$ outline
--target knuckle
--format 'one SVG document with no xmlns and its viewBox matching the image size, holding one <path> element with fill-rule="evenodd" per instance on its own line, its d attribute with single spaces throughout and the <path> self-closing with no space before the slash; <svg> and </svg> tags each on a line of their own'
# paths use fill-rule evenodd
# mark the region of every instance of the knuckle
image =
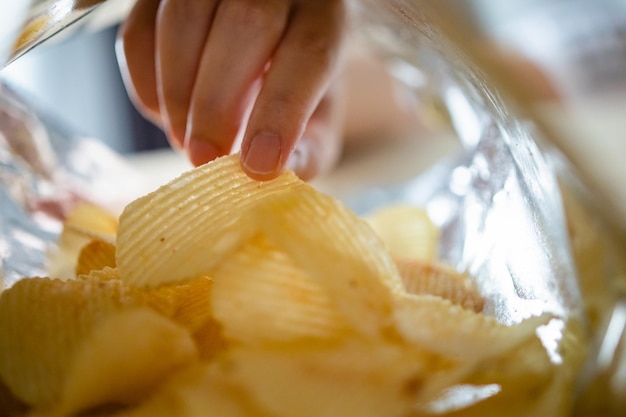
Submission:
<svg viewBox="0 0 626 417">
<path fill-rule="evenodd" d="M 326 34 L 318 32 L 309 31 L 303 34 L 300 40 L 300 46 L 302 53 L 314 59 L 318 63 L 323 65 L 329 63 L 334 52 L 334 39 L 330 36 Z"/>
<path fill-rule="evenodd" d="M 280 20 L 271 6 L 271 2 L 264 1 L 244 0 L 231 0 L 225 2 L 225 13 L 230 22 L 236 27 L 241 27 L 253 32 L 261 32 L 276 28 L 280 24 Z"/>
<path fill-rule="evenodd" d="M 202 129 L 212 132 L 217 135 L 223 140 L 236 136 L 240 128 L 240 126 L 237 115 L 231 106 L 216 101 L 212 101 L 195 107 L 193 114 L 195 122 L 194 126 L 202 126 Z"/>
<path fill-rule="evenodd" d="M 270 121 L 275 124 L 283 126 L 300 126 L 304 121 L 308 112 L 309 105 L 306 98 L 302 94 L 298 94 L 288 91 L 283 91 L 274 94 L 261 104 L 263 108 L 263 114 L 262 119 L 266 122 Z"/>
<path fill-rule="evenodd" d="M 285 111 L 282 109 L 300 109 L 305 107 L 305 102 L 301 95 L 296 94 L 286 91 L 274 95 L 271 100 L 271 105 L 275 110 L 276 112 L 280 112 Z"/>
<path fill-rule="evenodd" d="M 203 4 L 207 0 L 188 0 L 184 1 L 176 0 L 160 0 L 158 11 L 160 18 L 180 15 L 187 16 L 191 15 L 193 13 L 204 10 Z"/>
<path fill-rule="evenodd" d="M 180 109 L 185 109 L 189 107 L 190 99 L 190 94 L 187 90 L 182 88 L 178 85 L 168 80 L 162 80 L 160 86 L 160 94 L 168 111 L 173 112 L 180 111 Z"/>
</svg>

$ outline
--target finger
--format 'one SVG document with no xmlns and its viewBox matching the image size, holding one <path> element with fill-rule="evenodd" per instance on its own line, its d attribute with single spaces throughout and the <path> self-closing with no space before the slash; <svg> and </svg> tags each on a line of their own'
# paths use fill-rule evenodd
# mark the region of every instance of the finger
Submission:
<svg viewBox="0 0 626 417">
<path fill-rule="evenodd" d="M 292 169 L 301 179 L 308 181 L 319 175 L 329 172 L 336 165 L 342 150 L 344 127 L 343 123 L 346 104 L 344 90 L 336 81 L 333 87 L 324 97 L 316 108 L 308 122 L 302 137 L 296 144 L 286 163 L 287 168 Z"/>
<path fill-rule="evenodd" d="M 289 2 L 277 0 L 268 1 L 252 0 L 231 0 L 220 3 L 206 44 L 193 92 L 187 127 L 186 144 L 192 163 L 199 165 L 221 155 L 229 153 L 245 119 L 248 110 L 256 94 L 255 88 L 258 84 L 273 53 L 280 40 L 286 26 L 289 13 Z"/>
<path fill-rule="evenodd" d="M 156 84 L 155 65 L 155 34 L 156 16 L 160 0 L 138 0 L 125 22 L 120 29 L 116 46 L 116 53 L 123 79 L 130 98 L 139 111 L 148 119 L 161 127 L 161 121 Z"/>
<path fill-rule="evenodd" d="M 342 1 L 309 1 L 302 4 L 294 13 L 287 32 L 273 58 L 272 63 L 250 117 L 242 145 L 242 167 L 251 177 L 261 180 L 272 179 L 281 172 L 296 142 L 302 134 L 309 118 L 319 103 L 331 76 L 338 57 L 346 15 Z"/>
<path fill-rule="evenodd" d="M 163 0 L 158 10 L 156 41 L 157 79 L 158 93 L 164 120 L 164 128 L 170 140 L 183 147 L 187 120 L 193 87 L 198 75 L 198 68 L 217 4 L 217 0 L 193 1 Z"/>
</svg>

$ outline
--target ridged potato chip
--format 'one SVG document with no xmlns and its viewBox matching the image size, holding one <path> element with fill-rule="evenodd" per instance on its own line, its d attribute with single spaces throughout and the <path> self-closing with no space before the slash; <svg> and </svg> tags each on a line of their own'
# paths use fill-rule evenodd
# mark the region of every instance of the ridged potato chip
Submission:
<svg viewBox="0 0 626 417">
<path fill-rule="evenodd" d="M 39 415 L 140 417 L 144 416 L 297 417 L 315 416 L 404 417 L 427 415 L 508 415 L 510 405 L 542 415 L 564 414 L 558 403 L 547 398 L 565 388 L 572 378 L 557 367 L 537 336 L 537 329 L 548 322 L 550 316 L 535 317 L 509 327 L 482 313 L 483 301 L 469 278 L 435 262 L 439 234 L 424 210 L 398 206 L 373 215 L 371 225 L 329 196 L 324 196 L 289 172 L 270 182 L 256 182 L 242 172 L 237 154 L 198 167 L 128 206 L 121 217 L 114 244 L 93 244 L 83 250 L 76 279 L 64 282 L 38 278 L 23 281 L 0 295 L 0 380 L 12 394 L 7 401 L 24 402 L 32 417 Z M 467 388 L 485 389 L 472 400 L 446 408 L 441 404 L 464 396 L 454 389 Z M 94 232 L 77 232 L 92 239 Z"/>
<path fill-rule="evenodd" d="M 428 262 L 413 260 L 396 260 L 396 264 L 405 286 L 406 290 L 409 294 L 421 295 L 433 295 L 441 297 L 450 301 L 454 304 L 474 311 L 478 313 L 482 311 L 484 307 L 484 299 L 478 292 L 475 285 L 467 275 L 459 273 L 451 267 L 438 263 Z"/>
<path fill-rule="evenodd" d="M 257 216 L 259 226 L 269 242 L 287 253 L 330 297 L 331 302 L 355 330 L 364 334 L 376 335 L 387 329 L 392 322 L 392 291 L 403 291 L 403 284 L 395 265 L 376 235 L 364 221 L 335 200 L 316 191 L 310 185 L 268 197 L 256 207 L 252 215 Z"/>
<path fill-rule="evenodd" d="M 59 399 L 60 392 L 68 372 L 68 368 L 84 338 L 93 330 L 94 326 L 110 313 L 137 304 L 138 300 L 133 292 L 120 281 L 93 279 L 64 281 L 46 278 L 32 278 L 19 281 L 0 295 L 0 378 L 18 399 L 29 405 L 41 405 L 53 403 Z"/>
<path fill-rule="evenodd" d="M 107 211 L 95 205 L 87 203 L 83 203 L 76 206 L 70 213 L 64 223 L 63 229 L 56 248 L 52 250 L 49 256 L 48 272 L 50 276 L 66 279 L 75 277 L 76 265 L 81 249 L 93 239 L 98 239 L 105 242 L 114 243 L 118 224 L 117 218 Z"/>
<path fill-rule="evenodd" d="M 215 317 L 223 326 L 225 337 L 232 340 L 249 343 L 259 343 L 275 341 L 287 341 L 303 338 L 332 338 L 348 331 L 347 323 L 339 314 L 319 284 L 298 267 L 288 255 L 270 244 L 260 236 L 257 236 L 224 261 L 214 273 L 215 281 L 212 297 Z"/>
<path fill-rule="evenodd" d="M 407 294 L 395 296 L 395 315 L 397 328 L 406 340 L 420 347 L 457 361 L 479 362 L 487 358 L 495 358 L 508 352 L 528 340 L 537 340 L 536 329 L 545 324 L 552 318 L 549 314 L 533 317 L 511 326 L 503 325 L 491 317 L 468 310 L 439 297 L 428 295 L 416 295 Z M 542 354 L 547 355 L 544 348 Z"/>
<path fill-rule="evenodd" d="M 112 243 L 97 238 L 92 240 L 81 249 L 77 261 L 75 276 L 90 274 L 89 273 L 94 270 L 101 270 L 107 267 L 112 268 L 116 268 L 115 253 L 115 247 Z"/>
<path fill-rule="evenodd" d="M 82 280 L 90 280 L 94 279 L 102 281 L 116 280 L 120 280 L 119 272 L 117 268 L 107 267 L 102 268 L 104 269 L 96 270 L 92 270 L 87 274 L 78 275 L 77 279 Z"/>
<path fill-rule="evenodd" d="M 220 324 L 215 320 L 211 298 L 213 290 L 213 280 L 207 277 L 201 277 L 196 279 L 170 284 L 166 284 L 156 288 L 143 291 L 147 305 L 189 330 L 197 343 L 200 355 L 204 359 L 208 359 L 224 348 L 225 342 Z"/>
<path fill-rule="evenodd" d="M 170 318 L 192 332 L 198 331 L 213 315 L 213 310 L 211 304 L 211 296 L 213 284 L 213 280 L 207 277 L 202 277 L 194 279 L 165 285 L 144 291 L 147 304 L 154 309 L 164 315 Z"/>
<path fill-rule="evenodd" d="M 223 257 L 231 253 L 241 244 L 250 238 L 254 231 L 254 225 L 244 217 L 250 207 L 255 206 L 258 201 L 282 190 L 292 189 L 302 182 L 292 173 L 285 173 L 275 180 L 263 182 L 254 181 L 243 172 L 237 155 L 220 158 L 210 163 L 187 172 L 156 191 L 138 199 L 127 206 L 121 215 L 116 244 L 117 252 L 117 263 L 122 279 L 134 286 L 156 286 L 210 274 Z"/>
<path fill-rule="evenodd" d="M 434 261 L 437 257 L 439 242 L 439 230 L 430 219 L 425 209 L 407 205 L 395 205 L 382 208 L 364 217 L 380 237 L 391 254 L 397 259 Z"/>
</svg>

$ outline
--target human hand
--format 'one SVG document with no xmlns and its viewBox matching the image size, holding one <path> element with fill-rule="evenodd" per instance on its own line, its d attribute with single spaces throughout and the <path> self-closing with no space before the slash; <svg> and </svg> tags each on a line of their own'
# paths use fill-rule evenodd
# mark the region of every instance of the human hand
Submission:
<svg viewBox="0 0 626 417">
<path fill-rule="evenodd" d="M 264 180 L 275 178 L 287 164 L 306 180 L 331 166 L 339 155 L 341 135 L 341 90 L 336 82 L 349 16 L 347 0 L 138 0 L 121 30 L 118 51 L 122 71 L 131 97 L 142 114 L 165 130 L 171 145 L 185 150 L 195 166 L 236 150 L 237 141 L 241 139 L 242 168 L 253 178 Z"/>
</svg>

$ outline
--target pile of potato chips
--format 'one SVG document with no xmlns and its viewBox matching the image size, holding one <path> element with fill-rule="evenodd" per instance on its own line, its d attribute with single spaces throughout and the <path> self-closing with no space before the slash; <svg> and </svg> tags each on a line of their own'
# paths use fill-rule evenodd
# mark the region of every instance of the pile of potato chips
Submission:
<svg viewBox="0 0 626 417">
<path fill-rule="evenodd" d="M 554 364 L 537 336 L 536 329 L 554 318 L 546 316 L 534 317 L 514 326 L 505 326 L 482 313 L 484 301 L 468 277 L 436 262 L 438 232 L 423 211 L 412 207 L 392 207 L 365 220 L 288 172 L 273 181 L 255 182 L 242 173 L 236 156 L 228 156 L 188 172 L 156 191 L 129 204 L 118 220 L 93 207 L 82 207 L 67 220 L 56 259 L 72 260 L 57 268 L 75 272 L 70 279 L 26 278 L 0 293 L 0 416 L 252 416 L 256 417 L 419 416 L 425 415 L 478 416 L 565 415 L 570 400 L 564 393 L 572 377 L 566 362 Z"/>
</svg>

